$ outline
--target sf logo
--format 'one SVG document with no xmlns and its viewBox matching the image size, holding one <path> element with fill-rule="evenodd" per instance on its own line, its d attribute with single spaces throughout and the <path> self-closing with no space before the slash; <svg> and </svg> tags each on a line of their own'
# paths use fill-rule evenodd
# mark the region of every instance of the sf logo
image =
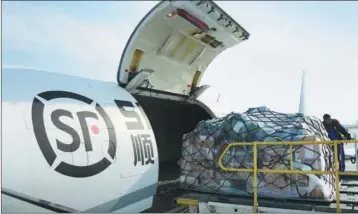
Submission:
<svg viewBox="0 0 358 214">
<path fill-rule="evenodd" d="M 82 95 L 64 91 L 47 91 L 37 95 L 33 100 L 32 109 L 32 121 L 36 138 L 41 151 L 49 165 L 54 166 L 54 170 L 66 176 L 83 178 L 93 176 L 103 171 L 110 166 L 115 157 L 117 145 L 116 134 L 112 123 L 108 115 L 100 105 L 92 100 Z M 93 152 L 93 143 L 90 135 L 90 131 L 95 135 L 105 131 L 108 136 L 108 148 L 102 158 L 102 159 L 95 163 L 82 166 L 73 165 L 65 162 L 58 157 L 60 152 L 65 153 L 72 153 L 78 151 L 81 145 L 81 136 L 84 143 L 84 148 L 86 152 Z M 45 107 L 48 102 L 55 99 L 67 99 L 94 107 L 94 111 L 80 111 L 73 113 L 65 109 L 54 109 L 49 115 L 45 117 Z M 45 118 L 48 119 L 47 117 L 49 117 L 52 123 L 57 129 L 69 135 L 73 140 L 69 142 L 64 142 L 56 138 L 55 143 L 51 144 L 54 138 L 49 138 L 46 128 Z M 88 119 L 95 120 L 103 120 L 106 127 L 106 130 L 101 130 L 95 125 L 88 126 L 87 121 Z M 75 120 L 75 117 L 77 117 L 82 133 L 78 133 L 74 128 L 64 122 L 65 118 L 68 121 Z M 58 151 L 56 153 L 54 148 Z"/>
</svg>

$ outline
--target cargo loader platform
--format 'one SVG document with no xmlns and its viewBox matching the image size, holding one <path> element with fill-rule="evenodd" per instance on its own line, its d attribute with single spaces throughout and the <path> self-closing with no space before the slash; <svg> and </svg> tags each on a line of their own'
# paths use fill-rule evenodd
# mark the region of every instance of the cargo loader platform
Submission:
<svg viewBox="0 0 358 214">
<path fill-rule="evenodd" d="M 187 189 L 174 188 L 170 191 L 160 190 L 163 192 L 176 192 L 177 196 L 173 196 L 173 202 L 175 206 L 189 206 L 188 212 L 233 212 L 262 213 L 287 212 L 291 211 L 298 212 L 310 212 L 353 213 L 358 213 L 358 172 L 340 172 L 338 168 L 338 164 L 335 166 L 333 171 L 318 171 L 298 170 L 293 167 L 292 147 L 297 145 L 318 144 L 326 144 L 333 145 L 335 151 L 337 151 L 338 144 L 343 143 L 338 141 L 329 141 L 309 142 L 280 142 L 280 144 L 290 146 L 290 161 L 291 159 L 290 169 L 286 170 L 279 170 L 261 169 L 257 167 L 257 147 L 263 144 L 271 144 L 266 142 L 247 142 L 230 143 L 223 152 L 218 161 L 221 170 L 228 172 L 252 172 L 254 175 L 260 172 L 265 173 L 292 174 L 309 174 L 324 175 L 333 174 L 337 178 L 340 178 L 344 181 L 340 182 L 336 178 L 335 188 L 340 190 L 335 192 L 335 200 L 331 202 L 314 199 L 286 199 L 259 197 L 257 191 L 257 180 L 254 176 L 253 196 L 248 197 L 225 194 L 197 192 Z M 246 145 L 253 146 L 253 160 L 254 165 L 252 169 L 232 168 L 226 168 L 221 161 L 223 157 L 230 147 Z M 334 151 L 334 162 L 338 162 L 338 153 Z M 347 143 L 358 143 L 355 139 Z M 167 200 L 172 197 L 166 197 Z"/>
<path fill-rule="evenodd" d="M 229 195 L 202 193 L 186 190 L 182 190 L 183 194 L 180 196 L 173 199 L 174 206 L 188 206 L 188 210 L 200 212 L 243 212 L 252 213 L 253 197 L 246 197 Z M 258 213 L 280 213 L 292 211 L 296 213 L 307 212 L 315 212 L 336 213 L 336 201 L 329 202 L 325 201 L 313 200 L 291 199 L 279 199 L 258 197 Z M 358 179 L 356 180 L 346 180 L 341 183 L 340 194 L 340 205 L 341 213 L 358 213 Z M 201 208 L 199 205 L 203 206 L 205 208 Z"/>
</svg>

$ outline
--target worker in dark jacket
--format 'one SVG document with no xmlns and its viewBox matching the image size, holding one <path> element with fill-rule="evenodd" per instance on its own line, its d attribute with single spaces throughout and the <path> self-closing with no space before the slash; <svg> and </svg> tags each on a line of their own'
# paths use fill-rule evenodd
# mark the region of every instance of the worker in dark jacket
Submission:
<svg viewBox="0 0 358 214">
<path fill-rule="evenodd" d="M 323 117 L 323 124 L 327 132 L 330 139 L 333 140 L 341 140 L 345 139 L 347 140 L 351 140 L 351 136 L 350 135 L 344 127 L 340 124 L 338 120 L 334 119 L 333 120 L 329 114 L 325 114 Z M 345 171 L 345 158 L 344 145 L 342 144 L 338 144 L 339 165 L 340 172 L 341 171 Z"/>
</svg>

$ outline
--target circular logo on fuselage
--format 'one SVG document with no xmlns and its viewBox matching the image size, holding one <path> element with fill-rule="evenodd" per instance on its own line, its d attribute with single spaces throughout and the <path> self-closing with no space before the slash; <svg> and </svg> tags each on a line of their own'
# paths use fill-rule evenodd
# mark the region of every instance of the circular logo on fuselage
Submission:
<svg viewBox="0 0 358 214">
<path fill-rule="evenodd" d="M 100 105 L 89 98 L 82 95 L 71 92 L 63 91 L 47 91 L 37 95 L 33 100 L 32 109 L 32 120 L 35 136 L 41 151 L 49 165 L 57 172 L 67 176 L 81 178 L 93 176 L 100 173 L 110 166 L 113 160 L 115 159 L 117 144 L 116 136 L 113 124 L 105 111 Z M 93 163 L 82 165 L 77 165 L 71 164 L 62 159 L 59 154 L 68 153 L 76 154 L 74 153 L 83 148 L 87 154 L 93 151 L 93 143 L 91 139 L 91 135 L 103 134 L 101 130 L 105 130 L 105 135 L 108 135 L 108 147 L 105 152 L 100 153 L 102 157 Z M 46 105 L 56 99 L 68 100 L 73 104 L 74 102 L 81 103 L 81 105 L 87 105 L 94 108 L 82 108 L 75 112 L 70 108 L 61 107 L 56 106 L 49 111 L 45 111 Z M 66 133 L 73 139 L 67 142 L 53 137 L 49 138 L 48 123 L 52 123 L 56 128 L 51 134 L 62 135 Z M 87 124 L 87 120 L 101 121 L 106 128 L 101 129 L 95 124 Z M 66 122 L 64 120 L 79 124 L 80 133 L 74 128 Z"/>
</svg>

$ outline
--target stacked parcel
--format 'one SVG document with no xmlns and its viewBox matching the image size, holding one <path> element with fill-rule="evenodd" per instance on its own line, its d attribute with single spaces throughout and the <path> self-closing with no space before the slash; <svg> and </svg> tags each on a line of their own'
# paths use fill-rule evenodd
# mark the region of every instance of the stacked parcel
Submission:
<svg viewBox="0 0 358 214">
<path fill-rule="evenodd" d="M 218 163 L 219 158 L 227 144 L 234 142 L 252 142 L 256 141 L 267 142 L 277 142 L 277 146 L 264 145 L 258 147 L 257 167 L 263 169 L 290 169 L 290 151 L 288 145 L 280 145 L 280 141 L 317 141 L 328 140 L 327 134 L 319 120 L 313 117 L 309 117 L 299 114 L 285 114 L 272 111 L 265 107 L 250 109 L 242 114 L 231 113 L 225 117 L 200 122 L 193 131 L 183 136 L 182 157 L 180 161 L 181 174 L 180 178 L 181 186 L 188 189 L 206 192 L 247 196 L 253 194 L 253 176 L 251 172 L 225 172 L 220 169 Z M 301 198 L 331 201 L 335 196 L 335 177 L 331 175 L 314 175 L 310 174 L 304 175 L 268 173 L 258 173 L 258 197 L 293 198 Z M 293 146 L 293 168 L 297 170 L 315 170 L 334 171 L 333 161 L 334 155 L 330 145 L 317 144 L 315 145 Z M 236 146 L 229 149 L 223 158 L 223 165 L 228 168 L 253 168 L 253 155 L 252 146 Z"/>
</svg>

